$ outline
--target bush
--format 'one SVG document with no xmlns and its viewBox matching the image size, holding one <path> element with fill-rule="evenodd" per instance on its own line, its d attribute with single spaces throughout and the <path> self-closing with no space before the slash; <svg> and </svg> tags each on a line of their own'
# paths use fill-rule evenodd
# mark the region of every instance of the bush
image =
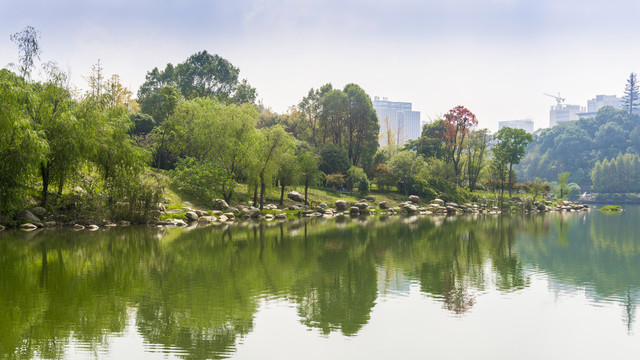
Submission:
<svg viewBox="0 0 640 360">
<path fill-rule="evenodd" d="M 365 175 L 360 178 L 358 184 L 357 182 L 358 192 L 359 196 L 362 197 L 369 195 L 370 191 L 370 183 L 366 176 L 367 175 Z"/>
<path fill-rule="evenodd" d="M 175 190 L 200 203 L 205 204 L 209 204 L 212 199 L 221 197 L 223 188 L 227 189 L 235 186 L 235 182 L 230 175 L 218 165 L 208 161 L 201 161 L 191 158 L 179 159 L 175 169 L 171 171 L 172 184 Z"/>
</svg>

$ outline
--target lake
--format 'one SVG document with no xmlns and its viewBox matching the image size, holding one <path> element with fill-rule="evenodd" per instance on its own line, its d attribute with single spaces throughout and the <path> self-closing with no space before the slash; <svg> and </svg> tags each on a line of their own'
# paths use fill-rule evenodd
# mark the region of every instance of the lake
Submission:
<svg viewBox="0 0 640 360">
<path fill-rule="evenodd" d="M 608 215 L 593 209 L 589 212 L 522 215 L 437 217 L 384 217 L 323 219 L 184 229 L 144 227 L 115 228 L 93 232 L 62 229 L 31 232 L 0 231 L 0 358 L 110 358 L 165 359 L 169 358 L 296 359 L 546 359 L 577 359 L 634 358 L 640 351 L 636 312 L 640 292 L 640 206 L 627 206 L 623 213 Z"/>
</svg>

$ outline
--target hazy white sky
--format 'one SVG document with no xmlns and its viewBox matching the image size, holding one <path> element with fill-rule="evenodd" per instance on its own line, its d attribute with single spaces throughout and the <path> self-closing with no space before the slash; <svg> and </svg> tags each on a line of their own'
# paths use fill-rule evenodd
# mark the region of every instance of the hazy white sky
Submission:
<svg viewBox="0 0 640 360">
<path fill-rule="evenodd" d="M 8 36 L 30 25 L 41 31 L 42 61 L 54 60 L 71 73 L 73 84 L 83 88 L 91 66 L 100 59 L 106 74 L 119 73 L 124 84 L 136 92 L 146 73 L 154 67 L 163 68 L 168 62 L 179 63 L 195 52 L 206 50 L 226 58 L 241 70 L 240 75 L 256 87 L 264 104 L 281 113 L 298 102 L 310 90 L 330 81 L 336 88 L 356 82 L 371 96 L 385 96 L 394 101 L 410 101 L 425 119 L 433 118 L 457 105 L 464 105 L 477 115 L 481 127 L 497 130 L 497 121 L 530 118 L 534 120 L 536 128 L 549 126 L 549 107 L 556 102 L 542 93 L 561 93 L 568 103 L 583 105 L 597 94 L 622 95 L 629 72 L 640 71 L 640 47 L 636 44 L 640 31 L 640 2 L 620 0 L 599 1 L 591 0 L 282 0 L 126 0 L 38 0 L 0 0 L 0 67 L 17 60 L 17 49 Z"/>
</svg>

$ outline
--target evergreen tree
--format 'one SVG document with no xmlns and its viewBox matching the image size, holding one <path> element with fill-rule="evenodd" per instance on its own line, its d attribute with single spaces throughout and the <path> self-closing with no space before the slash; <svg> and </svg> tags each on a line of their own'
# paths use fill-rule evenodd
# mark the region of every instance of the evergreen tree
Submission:
<svg viewBox="0 0 640 360">
<path fill-rule="evenodd" d="M 625 89 L 625 94 L 623 100 L 624 109 L 628 111 L 629 114 L 632 114 L 634 110 L 638 107 L 640 99 L 639 94 L 639 88 L 636 74 L 632 72 L 627 82 Z"/>
</svg>

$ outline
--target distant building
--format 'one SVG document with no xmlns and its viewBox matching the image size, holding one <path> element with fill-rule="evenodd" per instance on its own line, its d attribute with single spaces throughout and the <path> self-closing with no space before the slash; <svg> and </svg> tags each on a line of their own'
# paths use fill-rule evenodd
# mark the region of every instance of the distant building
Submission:
<svg viewBox="0 0 640 360">
<path fill-rule="evenodd" d="M 558 124 L 570 121 L 574 121 L 579 119 L 578 113 L 584 113 L 584 107 L 577 105 L 570 105 L 560 104 L 551 107 L 550 114 L 550 128 Z"/>
<path fill-rule="evenodd" d="M 506 127 L 525 130 L 528 133 L 533 133 L 534 129 L 534 122 L 530 119 L 525 119 L 523 120 L 517 120 L 501 121 L 498 123 L 499 127 L 499 129 Z"/>
<path fill-rule="evenodd" d="M 596 95 L 596 97 L 592 99 L 588 100 L 587 108 L 586 112 L 582 112 L 578 114 L 580 119 L 587 118 L 596 117 L 597 111 L 606 106 L 611 106 L 617 109 L 623 109 L 623 99 L 618 97 L 614 95 Z"/>
<path fill-rule="evenodd" d="M 390 129 L 395 139 L 395 143 L 400 146 L 410 140 L 417 140 L 421 134 L 421 129 L 420 112 L 412 110 L 412 104 L 409 102 L 394 102 L 390 101 L 386 98 L 382 98 L 376 96 L 372 102 L 377 115 L 380 126 L 380 139 L 379 141 L 381 145 L 386 145 L 386 137 Z"/>
</svg>

